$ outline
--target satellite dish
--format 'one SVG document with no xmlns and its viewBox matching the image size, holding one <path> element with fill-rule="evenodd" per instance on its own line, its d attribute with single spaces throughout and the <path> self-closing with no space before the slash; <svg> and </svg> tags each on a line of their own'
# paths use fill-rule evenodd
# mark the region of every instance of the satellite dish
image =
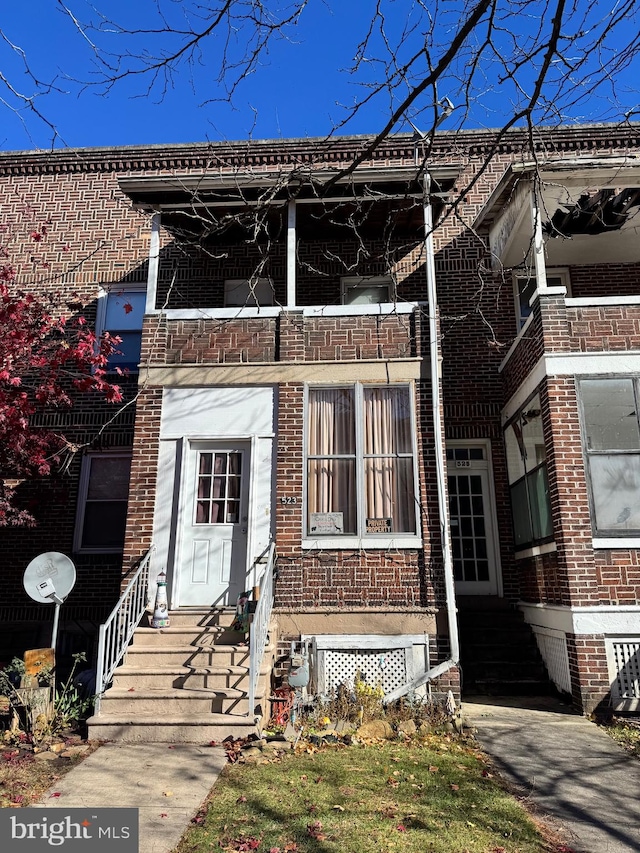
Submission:
<svg viewBox="0 0 640 853">
<path fill-rule="evenodd" d="M 66 598 L 74 587 L 76 580 L 76 570 L 74 564 L 68 556 L 58 552 L 46 552 L 31 560 L 24 573 L 23 580 L 24 589 L 35 602 L 46 604 L 52 603 L 61 604 Z"/>
</svg>

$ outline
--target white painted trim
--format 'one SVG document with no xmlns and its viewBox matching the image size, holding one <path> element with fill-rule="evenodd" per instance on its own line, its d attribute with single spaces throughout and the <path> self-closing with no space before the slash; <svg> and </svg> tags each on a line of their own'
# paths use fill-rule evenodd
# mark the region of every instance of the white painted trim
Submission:
<svg viewBox="0 0 640 853">
<path fill-rule="evenodd" d="M 519 602 L 518 606 L 522 611 L 527 622 L 531 625 L 577 635 L 610 634 L 628 634 L 640 636 L 640 605 L 596 605 L 584 607 L 573 607 Z"/>
<path fill-rule="evenodd" d="M 153 311 L 154 314 L 163 314 L 168 321 L 175 320 L 240 319 L 277 317 L 284 310 L 279 306 L 249 306 L 245 307 L 233 307 L 209 309 L 167 309 L 163 311 Z"/>
<path fill-rule="evenodd" d="M 511 357 L 513 353 L 517 348 L 523 338 L 527 336 L 528 330 L 533 321 L 533 314 L 530 314 L 527 318 L 525 322 L 519 330 L 516 336 L 503 359 L 498 368 L 498 373 L 501 373 Z"/>
<path fill-rule="evenodd" d="M 348 305 L 307 306 L 302 309 L 304 316 L 368 316 L 402 314 L 410 314 L 417 309 L 419 303 L 409 302 L 402 303 L 388 303 Z"/>
<path fill-rule="evenodd" d="M 593 353 L 585 353 L 568 355 L 550 354 L 544 356 L 546 376 L 561 376 L 594 375 L 632 373 L 640 373 L 640 352 L 624 351 L 625 352 Z"/>
<path fill-rule="evenodd" d="M 640 305 L 640 296 L 633 295 L 629 296 L 617 296 L 595 297 L 584 297 L 566 298 L 566 307 L 593 307 L 604 306 L 627 305 Z"/>
<path fill-rule="evenodd" d="M 640 549 L 640 537 L 613 537 L 609 538 L 601 537 L 597 537 L 592 540 L 592 547 L 595 549 L 608 549 L 617 550 Z"/>
<path fill-rule="evenodd" d="M 325 634 L 301 634 L 301 642 L 314 640 L 317 650 L 342 650 L 359 649 L 386 650 L 400 648 L 405 648 L 411 645 L 428 645 L 429 634 L 422 634 L 383 635 L 365 634 Z"/>
<path fill-rule="evenodd" d="M 548 542 L 550 543 L 545 543 L 521 550 L 515 552 L 514 557 L 516 560 L 539 556 L 550 553 L 553 553 L 557 551 L 557 546 L 555 542 Z"/>
<path fill-rule="evenodd" d="M 557 376 L 583 376 L 636 374 L 640 373 L 640 352 L 625 351 L 604 353 L 600 352 L 563 355 L 550 353 L 540 358 L 502 410 L 502 425 L 506 424 L 536 390 L 546 377 Z M 499 371 L 505 366 L 507 357 L 500 366 Z"/>
<path fill-rule="evenodd" d="M 423 545 L 422 537 L 401 536 L 393 537 L 387 537 L 383 536 L 362 538 L 355 536 L 329 537 L 323 538 L 302 538 L 301 547 L 305 550 L 392 550 L 421 549 Z"/>
<path fill-rule="evenodd" d="M 546 376 L 545 369 L 544 359 L 540 359 L 533 368 L 516 391 L 508 401 L 502 411 L 502 425 L 504 426 L 524 405 L 527 401 L 536 391 Z"/>
<path fill-rule="evenodd" d="M 568 289 L 568 285 L 555 285 L 557 286 L 544 287 L 538 289 L 538 294 L 544 296 L 566 296 Z M 548 270 L 550 277 L 558 277 L 568 275 L 568 273 L 561 270 L 555 271 L 553 267 Z"/>
<path fill-rule="evenodd" d="M 410 314 L 419 308 L 421 303 L 415 302 L 382 303 L 371 305 L 324 305 L 299 307 L 267 306 L 258 306 L 215 308 L 181 308 L 161 310 L 147 307 L 146 314 L 163 314 L 167 320 L 186 320 L 266 318 L 279 316 L 283 312 L 301 313 L 305 316 L 324 316 L 328 317 L 341 316 L 374 316 L 400 314 Z"/>
<path fill-rule="evenodd" d="M 227 439 L 226 435 L 206 433 L 208 434 L 188 433 L 188 439 L 194 441 L 223 441 Z M 276 433 L 251 433 L 249 434 L 239 434 L 229 438 L 229 440 L 238 441 L 250 441 L 255 437 L 257 439 L 271 439 L 275 437 Z M 186 437 L 184 432 L 176 433 L 172 433 L 167 431 L 163 431 L 160 437 L 160 441 L 167 440 L 174 440 Z"/>
</svg>

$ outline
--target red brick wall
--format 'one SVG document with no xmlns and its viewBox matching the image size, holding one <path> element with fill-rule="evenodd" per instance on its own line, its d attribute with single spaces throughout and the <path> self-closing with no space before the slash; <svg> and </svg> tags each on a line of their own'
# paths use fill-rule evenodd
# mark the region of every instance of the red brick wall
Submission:
<svg viewBox="0 0 640 853">
<path fill-rule="evenodd" d="M 411 314 L 393 315 L 309 318 L 305 318 L 305 361 L 322 361 L 329 360 L 342 361 L 366 359 L 383 359 L 406 358 L 415 354 L 415 336 Z"/>
<path fill-rule="evenodd" d="M 567 643 L 569 659 L 569 666 L 573 688 L 573 698 L 576 705 L 582 708 L 585 715 L 599 710 L 604 713 L 609 713 L 609 696 L 610 686 L 604 638 L 602 635 L 567 635 Z"/>
<path fill-rule="evenodd" d="M 599 549 L 594 552 L 596 571 L 599 587 L 600 603 L 608 605 L 627 605 L 640 603 L 640 552 L 636 549 L 627 549 L 611 550 Z"/>
<path fill-rule="evenodd" d="M 569 307 L 566 312 L 568 327 L 568 340 L 570 348 L 577 352 L 598 352 L 640 350 L 640 306 L 620 305 L 609 306 L 579 307 Z"/>
<path fill-rule="evenodd" d="M 276 318 L 253 318 L 249 319 L 202 320 L 167 321 L 166 364 L 174 364 L 249 363 L 254 362 L 273 362 L 276 356 Z"/>
</svg>

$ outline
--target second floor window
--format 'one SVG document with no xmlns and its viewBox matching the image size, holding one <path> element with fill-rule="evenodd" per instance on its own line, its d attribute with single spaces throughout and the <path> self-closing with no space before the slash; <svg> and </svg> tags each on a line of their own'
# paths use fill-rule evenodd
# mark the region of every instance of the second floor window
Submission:
<svg viewBox="0 0 640 853">
<path fill-rule="evenodd" d="M 139 288 L 132 288 L 115 285 L 104 292 L 99 305 L 97 328 L 97 333 L 101 334 L 106 331 L 121 338 L 121 342 L 118 346 L 118 352 L 109 357 L 109 369 L 113 371 L 117 368 L 131 372 L 137 372 L 141 353 L 142 326 L 146 301 L 146 290 Z"/>
<path fill-rule="evenodd" d="M 370 277 L 345 277 L 341 279 L 342 289 L 342 298 L 343 304 L 374 304 L 387 303 L 391 301 L 392 283 L 391 278 L 384 276 L 374 276 Z"/>
</svg>

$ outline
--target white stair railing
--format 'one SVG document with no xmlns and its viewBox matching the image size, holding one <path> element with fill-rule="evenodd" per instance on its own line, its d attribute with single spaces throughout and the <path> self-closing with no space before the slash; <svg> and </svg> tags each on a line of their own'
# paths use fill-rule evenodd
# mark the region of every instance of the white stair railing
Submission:
<svg viewBox="0 0 640 853">
<path fill-rule="evenodd" d="M 118 602 L 105 622 L 99 629 L 94 712 L 97 716 L 100 711 L 100 700 L 111 680 L 114 672 L 124 655 L 132 637 L 141 620 L 147 605 L 149 578 L 149 566 L 152 550 L 148 550 L 136 571 L 129 581 Z"/>
<path fill-rule="evenodd" d="M 260 591 L 256 609 L 251 622 L 249 643 L 250 651 L 249 715 L 254 714 L 257 688 L 267 640 L 273 604 L 274 590 L 275 547 L 272 542 L 267 553 L 265 570 L 260 581 Z"/>
</svg>

